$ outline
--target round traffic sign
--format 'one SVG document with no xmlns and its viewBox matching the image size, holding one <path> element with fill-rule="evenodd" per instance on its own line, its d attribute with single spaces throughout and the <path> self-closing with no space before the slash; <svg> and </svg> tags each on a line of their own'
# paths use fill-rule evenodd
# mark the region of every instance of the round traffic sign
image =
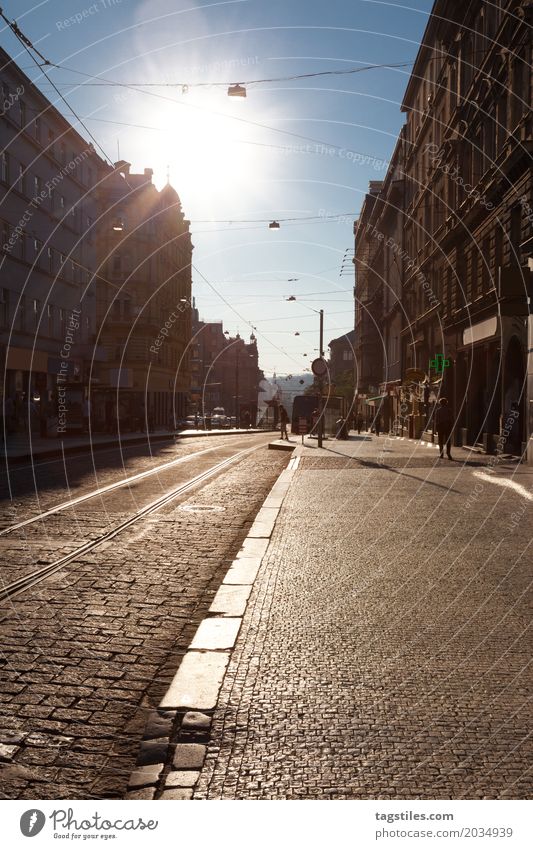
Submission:
<svg viewBox="0 0 533 849">
<path fill-rule="evenodd" d="M 328 368 L 326 361 L 320 357 L 313 360 L 311 367 L 313 374 L 318 377 L 322 377 L 326 375 Z"/>
</svg>

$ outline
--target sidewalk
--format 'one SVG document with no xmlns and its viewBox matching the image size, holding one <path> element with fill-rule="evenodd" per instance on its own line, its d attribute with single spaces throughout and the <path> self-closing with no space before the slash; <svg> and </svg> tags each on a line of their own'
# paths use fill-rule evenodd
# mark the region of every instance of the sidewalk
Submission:
<svg viewBox="0 0 533 849">
<path fill-rule="evenodd" d="M 148 436 L 145 432 L 129 433 L 124 433 L 119 436 L 101 433 L 71 437 L 63 439 L 53 437 L 45 438 L 32 435 L 31 444 L 26 435 L 16 434 L 9 435 L 7 446 L 2 444 L 0 450 L 3 457 L 9 460 L 30 462 L 38 458 L 43 459 L 78 453 L 89 448 L 95 450 L 120 446 L 125 447 L 129 445 L 148 444 L 186 437 L 205 437 L 221 435 L 230 435 L 263 432 L 259 430 L 250 428 L 245 430 L 230 429 L 206 431 L 202 430 L 186 430 L 174 432 L 168 431 L 159 431 L 151 432 Z"/>
<path fill-rule="evenodd" d="M 527 518 L 510 531 L 511 518 L 533 483 L 532 471 L 502 461 L 494 475 L 483 477 L 486 459 L 458 448 L 454 452 L 455 462 L 440 459 L 435 448 L 405 440 L 360 435 L 346 442 L 328 441 L 320 451 L 311 440 L 295 451 L 297 465 L 263 558 L 222 683 L 207 742 L 207 754 L 193 793 L 194 799 L 527 798 L 531 795 L 531 710 L 527 698 L 532 641 L 526 635 L 532 618 L 526 550 L 531 537 Z M 194 774 L 183 772 L 183 782 L 170 786 L 191 787 Z M 174 798 L 190 798 L 190 791 L 181 790 Z M 475 487 L 481 487 L 477 500 L 470 498 Z"/>
</svg>

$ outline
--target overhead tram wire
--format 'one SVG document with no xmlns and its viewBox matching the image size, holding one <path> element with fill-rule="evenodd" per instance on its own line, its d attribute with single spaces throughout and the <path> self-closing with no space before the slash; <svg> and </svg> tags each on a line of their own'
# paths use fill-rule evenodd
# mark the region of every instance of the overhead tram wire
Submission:
<svg viewBox="0 0 533 849">
<path fill-rule="evenodd" d="M 372 64 L 360 67 L 313 72 L 252 80 L 240 80 L 239 84 L 247 87 L 267 83 L 290 81 L 327 76 L 352 75 L 366 71 L 378 69 L 393 69 L 412 66 L 414 60 L 397 63 Z M 206 87 L 227 87 L 235 84 L 235 81 L 214 81 L 194 83 L 178 82 L 139 82 L 117 83 L 108 81 L 94 75 L 90 75 L 96 82 L 87 85 L 94 86 L 125 85 L 129 87 L 163 87 L 187 89 Z M 68 71 L 72 73 L 84 73 L 65 66 L 47 62 L 57 69 Z M 71 83 L 62 83 L 67 86 Z"/>
<path fill-rule="evenodd" d="M 300 364 L 300 360 L 296 358 L 270 340 L 265 334 L 257 330 L 256 326 L 250 322 L 240 313 L 235 308 L 216 288 L 198 268 L 193 264 L 191 264 L 191 268 L 195 271 L 208 286 L 239 319 L 249 326 L 252 332 L 260 336 L 271 346 L 280 353 L 289 358 L 295 363 Z M 293 320 L 294 320 L 294 317 L 289 317 Z"/>
<path fill-rule="evenodd" d="M 71 106 L 45 71 L 44 66 L 62 67 L 48 61 L 35 47 L 30 40 L 22 32 L 15 21 L 11 22 L 0 7 L 0 16 L 22 45 L 34 63 L 39 69 L 59 96 L 103 154 L 106 160 L 112 163 L 112 159 L 107 154 L 98 141 L 84 123 L 82 119 Z M 217 290 L 196 266 L 191 263 L 191 266 L 196 272 L 220 299 L 243 321 L 254 331 L 255 327 L 240 314 Z M 265 340 L 277 350 L 297 362 L 292 356 L 269 340 L 264 334 L 259 333 Z M 42 59 L 43 64 L 39 63 L 32 54 L 31 49 Z M 159 95 L 154 96 L 163 98 L 180 105 L 179 101 Z M 143 91 L 127 86 L 133 90 Z M 266 128 L 276 131 L 275 128 Z M 151 95 L 151 92 L 144 92 Z M 247 121 L 246 123 L 256 123 Z M 93 76 L 84 74 L 84 76 Z M 75 71 L 77 73 L 84 73 Z"/>
<path fill-rule="evenodd" d="M 107 161 L 112 162 L 112 160 L 86 125 L 83 120 L 69 103 L 45 70 L 45 66 L 56 67 L 53 63 L 46 59 L 43 55 L 22 32 L 15 21 L 10 21 L 4 12 L 0 7 L 0 16 L 4 21 L 24 48 L 32 60 L 44 76 L 60 98 L 72 113 L 94 143 L 102 153 Z M 31 51 L 34 51 L 42 60 L 42 64 L 37 61 Z"/>
<path fill-rule="evenodd" d="M 222 112 L 204 107 L 198 104 L 184 102 L 171 97 L 134 86 L 104 78 L 100 78 L 85 72 L 56 65 L 56 68 L 73 72 L 90 79 L 99 80 L 113 86 L 119 87 L 169 102 L 175 105 L 193 109 L 242 123 L 262 129 L 307 141 L 336 150 L 347 150 L 351 153 L 365 157 L 373 161 L 378 160 L 388 164 L 389 160 L 369 154 L 342 147 L 342 146 L 290 131 L 260 123 L 243 117 Z"/>
</svg>

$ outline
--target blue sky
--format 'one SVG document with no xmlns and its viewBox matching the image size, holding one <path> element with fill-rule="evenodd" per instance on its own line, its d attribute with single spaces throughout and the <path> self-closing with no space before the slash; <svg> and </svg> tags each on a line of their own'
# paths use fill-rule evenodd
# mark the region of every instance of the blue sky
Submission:
<svg viewBox="0 0 533 849">
<path fill-rule="evenodd" d="M 307 367 L 318 346 L 318 318 L 311 310 L 324 308 L 326 342 L 353 327 L 353 274 L 339 276 L 345 249 L 353 249 L 352 223 L 359 210 L 369 181 L 381 178 L 403 120 L 399 107 L 411 68 L 382 69 L 347 75 L 249 85 L 247 99 L 227 98 L 225 86 L 194 86 L 199 83 L 229 83 L 414 60 L 433 0 L 412 0 L 406 3 L 363 0 L 237 0 L 215 3 L 178 0 L 6 0 L 4 10 L 49 60 L 62 66 L 50 75 L 100 143 L 110 160 L 127 159 L 135 172 L 152 166 L 157 186 L 165 184 L 167 169 L 192 225 L 195 267 L 193 289 L 202 318 L 223 320 L 226 328 L 247 337 L 255 326 L 262 366 L 266 372 L 295 373 Z M 63 112 L 69 113 L 10 32 L 1 29 L 0 42 Z M 189 85 L 187 94 L 177 87 L 151 87 L 143 91 L 98 85 L 75 71 L 141 87 L 147 83 L 177 82 Z M 280 230 L 272 233 L 265 222 L 282 219 Z M 354 162 L 353 151 L 368 157 Z"/>
</svg>

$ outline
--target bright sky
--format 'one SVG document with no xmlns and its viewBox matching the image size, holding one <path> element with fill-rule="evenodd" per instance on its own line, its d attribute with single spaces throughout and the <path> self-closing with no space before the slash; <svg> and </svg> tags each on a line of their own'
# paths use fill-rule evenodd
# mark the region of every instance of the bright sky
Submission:
<svg viewBox="0 0 533 849">
<path fill-rule="evenodd" d="M 375 0 L 229 0 L 214 3 L 181 0 L 6 0 L 2 7 L 49 60 L 65 68 L 50 70 L 51 77 L 100 143 L 111 161 L 121 158 L 132 163 L 132 171 L 154 168 L 154 181 L 161 188 L 169 168 L 171 183 L 180 195 L 186 216 L 192 221 L 194 252 L 193 292 L 203 319 L 222 319 L 227 330 L 247 337 L 255 326 L 264 372 L 296 373 L 308 367 L 318 348 L 318 317 L 312 310 L 325 309 L 325 343 L 353 328 L 353 268 L 350 254 L 340 277 L 345 250 L 353 251 L 352 229 L 370 180 L 382 178 L 404 116 L 398 111 L 411 67 L 372 70 L 354 74 L 248 85 L 248 98 L 227 98 L 226 86 L 193 86 L 198 83 L 232 83 L 359 67 L 370 64 L 411 62 L 415 57 L 433 0 L 408 0 L 407 4 Z M 65 115 L 69 112 L 5 26 L 0 32 L 0 42 Z M 74 70 L 133 85 L 136 90 L 98 85 Z M 186 94 L 180 87 L 141 87 L 166 81 L 189 84 Z M 279 232 L 267 229 L 269 220 L 281 220 Z"/>
</svg>

